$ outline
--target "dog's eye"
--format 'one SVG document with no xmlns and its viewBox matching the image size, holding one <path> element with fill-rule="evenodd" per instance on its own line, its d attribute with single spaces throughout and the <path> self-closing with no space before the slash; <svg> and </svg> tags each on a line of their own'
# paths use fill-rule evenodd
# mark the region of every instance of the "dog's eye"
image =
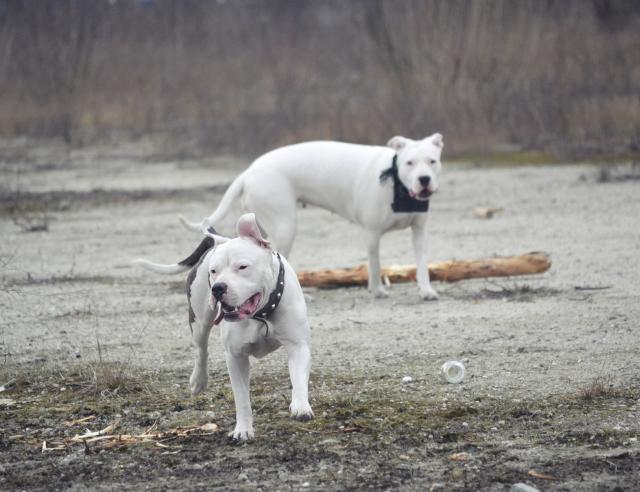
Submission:
<svg viewBox="0 0 640 492">
<path fill-rule="evenodd" d="M 237 268 L 240 270 L 243 270 L 247 268 L 249 266 L 247 265 L 241 265 Z"/>
<path fill-rule="evenodd" d="M 431 166 L 432 165 L 436 164 L 436 161 L 432 159 L 430 161 Z"/>
<path fill-rule="evenodd" d="M 410 160 L 405 163 L 409 166 L 412 166 L 413 165 L 413 161 Z"/>
<path fill-rule="evenodd" d="M 217 274 L 215 273 L 217 272 L 213 269 L 209 272 L 213 275 Z"/>
</svg>

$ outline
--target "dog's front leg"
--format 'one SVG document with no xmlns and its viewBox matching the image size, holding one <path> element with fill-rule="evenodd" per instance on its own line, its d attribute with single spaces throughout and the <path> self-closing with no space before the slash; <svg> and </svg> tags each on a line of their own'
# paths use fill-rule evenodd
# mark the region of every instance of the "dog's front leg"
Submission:
<svg viewBox="0 0 640 492">
<path fill-rule="evenodd" d="M 313 412 L 308 400 L 308 387 L 310 368 L 310 352 L 309 345 L 305 342 L 299 342 L 297 343 L 285 343 L 285 347 L 288 355 L 288 364 L 292 389 L 292 395 L 290 407 L 291 416 L 298 420 L 311 420 L 314 416 Z"/>
<path fill-rule="evenodd" d="M 250 400 L 249 377 L 250 365 L 248 356 L 241 354 L 233 354 L 228 351 L 226 353 L 226 361 L 233 391 L 236 411 L 236 423 L 235 428 L 229 435 L 238 441 L 243 441 L 254 438 L 253 419 Z"/>
<path fill-rule="evenodd" d="M 427 234 L 426 221 L 424 220 L 412 225 L 412 239 L 414 251 L 416 259 L 417 275 L 417 282 L 421 297 L 425 300 L 436 300 L 438 295 L 431 285 L 429 275 L 427 259 Z"/>
<path fill-rule="evenodd" d="M 388 297 L 388 294 L 382 285 L 381 280 L 380 249 L 380 234 L 377 232 L 369 232 L 368 253 L 368 263 L 369 267 L 368 286 L 370 292 L 376 297 Z"/>
<path fill-rule="evenodd" d="M 201 393 L 206 389 L 208 382 L 208 340 L 213 324 L 213 320 L 211 316 L 208 312 L 203 318 L 194 320 L 191 325 L 192 333 L 192 342 L 196 350 L 196 354 L 194 368 L 191 375 L 189 383 L 192 395 L 195 396 Z"/>
</svg>

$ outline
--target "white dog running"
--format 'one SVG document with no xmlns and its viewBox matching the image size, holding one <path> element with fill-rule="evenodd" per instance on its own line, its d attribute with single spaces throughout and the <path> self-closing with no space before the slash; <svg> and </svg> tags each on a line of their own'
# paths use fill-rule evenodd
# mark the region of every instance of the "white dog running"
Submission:
<svg viewBox="0 0 640 492">
<path fill-rule="evenodd" d="M 427 247 L 426 218 L 429 198 L 437 191 L 444 137 L 437 133 L 418 141 L 398 136 L 391 138 L 387 147 L 360 145 L 329 141 L 306 142 L 276 149 L 256 159 L 229 187 L 215 211 L 200 223 L 192 223 L 180 218 L 187 227 L 198 231 L 209 226 L 214 226 L 226 216 L 238 199 L 243 210 L 255 212 L 258 220 L 277 249 L 288 257 L 296 232 L 296 203 L 300 202 L 328 209 L 363 227 L 368 233 L 369 289 L 375 296 L 387 296 L 381 282 L 379 245 L 381 236 L 391 230 L 411 227 L 413 245 L 417 267 L 417 282 L 423 299 L 437 299 L 437 294 L 431 285 L 427 268 Z"/>
<path fill-rule="evenodd" d="M 308 399 L 308 385 L 310 366 L 310 332 L 304 296 L 295 272 L 285 259 L 271 248 L 270 243 L 263 238 L 253 214 L 242 215 L 237 224 L 238 238 L 230 239 L 215 234 L 212 228 L 204 232 L 207 236 L 190 256 L 181 262 L 173 265 L 162 265 L 139 259 L 133 263 L 159 273 L 176 273 L 192 268 L 187 279 L 187 295 L 189 302 L 189 319 L 194 344 L 197 350 L 194 368 L 190 380 L 191 393 L 195 396 L 206 389 L 208 378 L 208 339 L 212 327 L 219 324 L 236 407 L 236 427 L 230 435 L 239 441 L 254 438 L 253 419 L 249 393 L 249 355 L 260 358 L 283 345 L 287 351 L 292 391 L 290 410 L 292 417 L 302 420 L 314 418 Z"/>
</svg>

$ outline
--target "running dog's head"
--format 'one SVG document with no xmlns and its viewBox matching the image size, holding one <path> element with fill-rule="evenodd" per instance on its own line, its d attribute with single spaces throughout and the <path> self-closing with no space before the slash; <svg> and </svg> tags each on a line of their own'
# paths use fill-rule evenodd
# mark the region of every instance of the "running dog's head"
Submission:
<svg viewBox="0 0 640 492">
<path fill-rule="evenodd" d="M 443 135 L 436 133 L 421 140 L 413 140 L 400 136 L 393 137 L 387 145 L 395 151 L 397 156 L 398 178 L 407 189 L 411 197 L 420 200 L 428 200 L 430 196 L 438 190 L 438 177 L 441 167 L 441 155 L 443 147 Z"/>
<path fill-rule="evenodd" d="M 209 280 L 211 285 L 210 302 L 212 307 L 219 301 L 221 309 L 214 323 L 219 323 L 223 318 L 228 321 L 238 321 L 251 317 L 264 306 L 276 282 L 278 272 L 274 270 L 274 256 L 269 242 L 264 238 L 256 221 L 254 213 L 250 213 L 240 217 L 237 224 L 238 238 L 229 240 L 216 248 L 209 258 L 208 265 Z"/>
</svg>

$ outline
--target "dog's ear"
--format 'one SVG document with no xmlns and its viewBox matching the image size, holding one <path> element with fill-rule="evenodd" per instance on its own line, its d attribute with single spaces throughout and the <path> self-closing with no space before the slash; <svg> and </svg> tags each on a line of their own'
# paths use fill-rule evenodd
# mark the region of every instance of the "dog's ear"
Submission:
<svg viewBox="0 0 640 492">
<path fill-rule="evenodd" d="M 401 136 L 395 136 L 389 140 L 387 144 L 387 146 L 398 152 L 404 148 L 408 143 L 412 142 L 413 141 L 409 139 Z"/>
<path fill-rule="evenodd" d="M 442 134 L 438 133 L 435 133 L 429 137 L 427 137 L 431 142 L 432 144 L 441 149 L 443 149 L 444 145 L 443 138 Z"/>
<path fill-rule="evenodd" d="M 251 239 L 259 245 L 270 250 L 271 246 L 269 240 L 265 239 L 266 233 L 263 232 L 256 219 L 254 213 L 247 213 L 240 217 L 237 223 L 237 232 L 240 237 L 248 238 Z"/>
</svg>

